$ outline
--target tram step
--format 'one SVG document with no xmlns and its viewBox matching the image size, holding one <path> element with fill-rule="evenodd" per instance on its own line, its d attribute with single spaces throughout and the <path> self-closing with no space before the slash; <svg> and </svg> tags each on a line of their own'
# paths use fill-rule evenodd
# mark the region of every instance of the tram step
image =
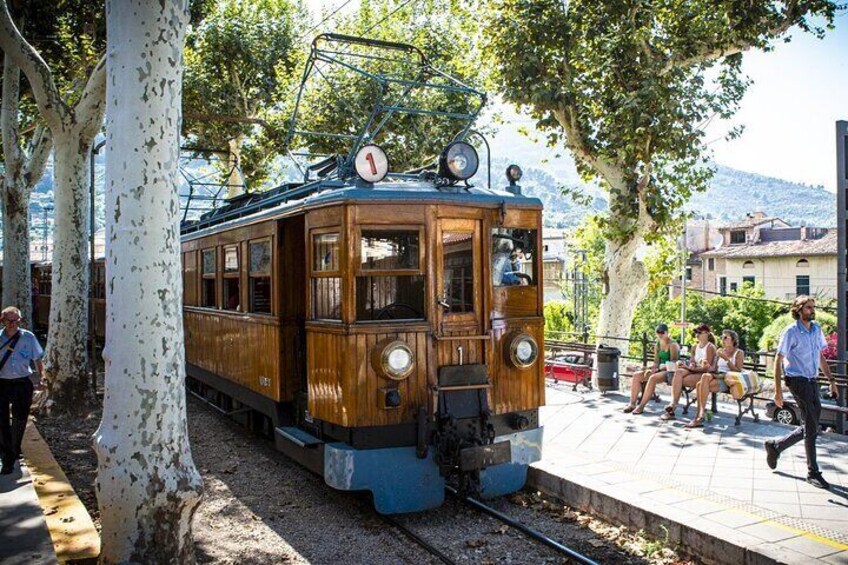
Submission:
<svg viewBox="0 0 848 565">
<path fill-rule="evenodd" d="M 309 447 L 324 443 L 323 441 L 300 429 L 295 427 L 275 427 L 275 432 L 284 438 L 301 447 Z"/>
</svg>

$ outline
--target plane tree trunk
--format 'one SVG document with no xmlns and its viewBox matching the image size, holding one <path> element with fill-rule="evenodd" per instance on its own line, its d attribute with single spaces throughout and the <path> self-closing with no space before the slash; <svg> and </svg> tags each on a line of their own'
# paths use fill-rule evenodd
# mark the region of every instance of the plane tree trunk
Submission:
<svg viewBox="0 0 848 565">
<path fill-rule="evenodd" d="M 201 479 L 191 457 L 186 420 L 185 370 L 179 226 L 178 167 L 184 36 L 188 20 L 188 0 L 156 3 L 145 0 L 111 0 L 107 2 L 107 63 L 108 69 L 106 171 L 106 331 L 106 380 L 102 422 L 95 435 L 98 470 L 96 484 L 102 522 L 102 563 L 193 563 L 192 518 L 200 499 Z"/>
</svg>

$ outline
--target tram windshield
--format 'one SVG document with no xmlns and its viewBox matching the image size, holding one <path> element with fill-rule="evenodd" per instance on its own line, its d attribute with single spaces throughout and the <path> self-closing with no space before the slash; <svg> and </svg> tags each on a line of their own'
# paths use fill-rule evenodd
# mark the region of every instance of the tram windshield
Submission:
<svg viewBox="0 0 848 565">
<path fill-rule="evenodd" d="M 495 287 L 529 286 L 535 285 L 534 275 L 536 271 L 537 230 L 517 228 L 493 228 L 492 233 L 492 271 L 493 283 Z"/>
<path fill-rule="evenodd" d="M 425 320 L 425 288 L 424 277 L 421 271 L 420 244 L 420 233 L 418 229 L 403 230 L 363 229 L 360 240 L 360 259 L 359 272 L 356 278 L 356 317 L 358 321 L 397 320 Z"/>
</svg>

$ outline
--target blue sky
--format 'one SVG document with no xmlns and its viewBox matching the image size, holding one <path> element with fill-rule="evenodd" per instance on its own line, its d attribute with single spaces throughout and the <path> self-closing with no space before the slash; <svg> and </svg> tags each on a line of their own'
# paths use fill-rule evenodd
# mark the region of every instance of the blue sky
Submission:
<svg viewBox="0 0 848 565">
<path fill-rule="evenodd" d="M 729 122 L 714 121 L 707 127 L 707 136 L 718 163 L 744 170 L 793 181 L 822 186 L 834 193 L 836 184 L 835 125 L 836 120 L 848 120 L 848 12 L 842 12 L 835 20 L 836 29 L 829 31 L 825 39 L 819 40 L 810 34 L 794 32 L 790 43 L 778 43 L 773 51 L 767 53 L 751 51 L 744 54 L 743 69 L 754 82 L 749 88 L 734 119 Z M 529 126 L 528 120 L 516 117 L 516 121 L 494 138 L 493 151 L 496 157 L 499 147 L 510 147 L 513 152 L 550 158 L 554 152 L 546 148 L 517 140 L 515 133 L 518 126 Z M 308 4 L 319 22 L 321 8 L 331 11 L 345 3 L 342 13 L 349 13 L 359 4 L 358 0 L 310 0 Z M 731 127 L 743 123 L 746 131 L 736 140 L 726 141 L 724 137 Z M 313 33 L 331 31 L 332 20 Z M 574 172 L 561 170 L 570 175 Z"/>
<path fill-rule="evenodd" d="M 835 125 L 836 120 L 848 120 L 848 14 L 844 13 L 836 18 L 836 27 L 822 40 L 801 32 L 795 32 L 789 44 L 780 43 L 772 53 L 751 52 L 744 54 L 743 67 L 754 83 L 749 87 L 741 106 L 732 123 L 745 125 L 745 132 L 740 139 L 727 142 L 721 139 L 728 129 L 728 123 L 714 123 L 708 129 L 708 139 L 720 139 L 711 144 L 718 162 L 736 168 L 794 181 L 823 186 L 833 192 L 836 186 Z"/>
</svg>

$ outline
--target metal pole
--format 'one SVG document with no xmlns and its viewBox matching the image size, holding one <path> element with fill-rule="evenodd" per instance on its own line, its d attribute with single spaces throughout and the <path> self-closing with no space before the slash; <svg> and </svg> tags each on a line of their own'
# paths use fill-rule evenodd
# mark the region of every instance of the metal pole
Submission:
<svg viewBox="0 0 848 565">
<path fill-rule="evenodd" d="M 89 242 L 90 246 L 89 283 L 89 291 L 90 295 L 89 306 L 89 345 L 90 349 L 89 358 L 90 384 L 92 391 L 96 397 L 96 342 L 93 304 L 95 285 L 95 261 L 96 257 L 95 242 L 96 219 L 95 214 L 95 156 L 105 144 L 105 140 L 92 147 L 90 154 L 90 185 L 89 189 L 90 207 L 90 227 Z"/>
<path fill-rule="evenodd" d="M 684 344 L 686 335 L 686 264 L 687 260 L 686 243 L 686 227 L 684 223 L 681 250 L 681 306 L 681 348 Z"/>
<path fill-rule="evenodd" d="M 844 363 L 848 357 L 848 337 L 846 327 L 848 323 L 848 267 L 848 245 L 846 240 L 848 227 L 848 121 L 836 121 L 837 176 L 836 188 L 837 194 L 837 232 L 838 246 L 837 269 L 837 358 L 844 371 L 847 367 Z M 841 406 L 846 406 L 846 394 L 848 394 L 848 387 L 843 387 L 837 404 Z M 836 429 L 839 434 L 844 432 L 844 417 L 839 417 L 837 421 Z"/>
</svg>

